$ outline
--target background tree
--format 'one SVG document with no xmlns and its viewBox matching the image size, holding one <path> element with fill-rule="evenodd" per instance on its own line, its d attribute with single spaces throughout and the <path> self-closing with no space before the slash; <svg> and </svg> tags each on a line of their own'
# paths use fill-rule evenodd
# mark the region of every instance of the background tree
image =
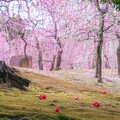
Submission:
<svg viewBox="0 0 120 120">
<path fill-rule="evenodd" d="M 101 69 L 106 67 L 111 68 L 116 68 L 117 60 L 114 53 L 117 47 L 117 43 L 115 33 L 116 27 L 116 21 L 119 19 L 118 12 L 114 13 L 114 4 L 108 0 L 107 3 L 103 3 L 98 0 L 84 0 L 86 1 L 70 0 L 65 1 L 63 0 L 37 0 L 23 1 L 21 0 L 19 1 L 3 2 L 5 7 L 2 7 L 0 14 L 6 16 L 4 21 L 0 17 L 1 25 L 1 29 L 2 33 L 7 38 L 3 44 L 6 44 L 6 50 L 4 51 L 8 54 L 4 55 L 9 63 L 9 58 L 11 55 L 20 54 L 26 54 L 22 50 L 25 49 L 26 53 L 33 56 L 33 68 L 38 69 L 48 70 L 70 69 L 80 69 L 87 68 L 92 69 L 96 67 L 96 77 L 99 77 L 101 83 L 102 75 Z M 11 48 L 7 46 L 7 42 L 10 44 Z M 96 59 L 100 64 L 95 63 Z M 1 41 L 3 41 L 2 34 L 1 36 Z M 27 48 L 25 41 L 24 43 L 24 39 L 27 43 Z M 13 39 L 12 41 L 9 39 Z"/>
</svg>

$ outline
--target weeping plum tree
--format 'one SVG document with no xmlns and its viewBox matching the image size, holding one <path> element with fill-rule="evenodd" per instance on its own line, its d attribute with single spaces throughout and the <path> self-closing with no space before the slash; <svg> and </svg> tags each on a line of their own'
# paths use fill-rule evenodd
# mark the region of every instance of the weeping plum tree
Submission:
<svg viewBox="0 0 120 120">
<path fill-rule="evenodd" d="M 60 16 L 58 10 L 57 12 L 57 7 L 61 2 L 63 0 L 55 0 L 57 1 L 53 0 L 54 1 L 49 0 L 51 1 L 46 2 L 48 1 L 42 1 L 40 2 L 42 6 L 43 6 L 45 11 L 49 13 L 50 16 L 52 21 L 51 22 L 53 23 L 51 23 L 53 27 L 52 29 L 48 29 L 48 30 L 46 28 L 46 31 L 49 31 L 51 32 L 51 36 L 48 37 L 52 37 L 56 42 L 55 42 L 58 47 L 57 55 L 55 57 L 53 54 L 53 61 L 51 62 L 51 66 L 50 70 L 59 70 L 61 65 L 62 51 L 63 53 L 62 48 L 62 44 L 59 36 L 58 35 L 58 31 L 59 33 L 58 29 L 58 25 L 60 20 Z"/>
<path fill-rule="evenodd" d="M 118 38 L 119 45 L 117 49 L 117 55 L 118 69 L 118 74 L 120 77 L 120 32 L 116 32 L 117 40 Z M 109 2 L 109 3 L 114 4 L 115 9 L 118 11 L 120 11 L 120 0 L 100 0 L 104 3 Z M 120 21 L 117 21 L 117 23 L 120 27 L 119 23 Z"/>
<path fill-rule="evenodd" d="M 97 36 L 97 40 L 98 38 L 97 42 L 96 57 L 96 72 L 95 77 L 98 78 L 98 82 L 102 82 L 102 54 L 103 38 L 104 31 L 105 17 L 108 10 L 108 4 L 103 4 L 98 0 L 90 0 L 93 4 L 94 2 L 97 9 L 96 13 L 95 13 L 97 17 L 99 14 L 99 20 L 96 22 L 99 22 L 99 28 L 97 29 L 97 33 L 95 29 L 89 29 L 88 31 L 86 27 L 86 31 L 88 32 L 83 33 L 89 37 L 83 40 L 90 40 L 91 33 L 96 32 Z M 90 21 L 90 20 L 88 20 L 87 22 L 89 25 Z M 89 5 L 85 5 L 87 6 L 82 9 L 83 10 Z M 98 14 L 97 12 L 97 10 L 99 12 Z M 85 29 L 81 30 L 82 31 Z M 79 30 L 80 32 L 80 29 Z"/>
<path fill-rule="evenodd" d="M 118 68 L 118 74 L 120 77 L 120 33 L 117 32 L 116 35 L 119 42 L 119 45 L 117 49 L 117 56 Z"/>
<path fill-rule="evenodd" d="M 11 0 L 10 1 L 2 0 L 1 3 L 2 1 L 2 5 L 0 7 L 1 9 L 0 14 L 3 14 L 4 16 L 5 17 L 1 20 L 0 20 L 2 23 L 1 22 L 2 26 L 1 27 L 5 28 L 1 31 L 4 31 L 6 34 L 6 40 L 9 44 L 12 40 L 16 40 L 20 38 L 21 38 L 21 39 L 24 43 L 24 48 L 23 50 L 25 58 L 24 62 L 25 62 L 28 67 L 28 63 L 27 48 L 27 42 L 25 36 L 25 31 L 26 33 L 25 27 L 26 27 L 24 23 L 24 20 L 20 18 L 20 14 L 18 13 L 19 14 L 12 13 L 14 14 L 10 14 L 11 10 L 10 6 L 12 2 L 16 2 L 14 0 L 13 1 Z M 18 7 L 19 9 L 19 5 L 18 3 Z M 17 2 L 19 3 L 20 2 L 16 1 Z"/>
<path fill-rule="evenodd" d="M 98 34 L 98 39 L 97 52 L 96 67 L 96 72 L 95 77 L 98 78 L 98 82 L 102 82 L 102 50 L 103 40 L 104 26 L 104 21 L 105 15 L 107 11 L 107 6 L 103 9 L 104 8 L 100 8 L 100 5 L 99 0 L 96 0 L 96 5 L 98 9 L 98 10 L 100 13 L 100 20 Z"/>
<path fill-rule="evenodd" d="M 62 45 L 60 39 L 57 34 L 58 29 L 57 31 L 57 25 L 55 21 L 54 20 L 53 18 L 54 24 L 55 29 L 54 27 L 55 32 L 54 35 L 54 39 L 55 39 L 58 46 L 58 51 L 56 60 L 56 64 L 54 69 L 57 70 L 61 69 L 60 68 L 61 63 L 62 51 Z"/>
<path fill-rule="evenodd" d="M 26 63 L 26 66 L 28 66 L 28 62 L 27 47 L 27 42 L 26 38 L 27 40 L 26 34 L 25 25 L 23 23 L 22 19 L 18 16 L 19 17 L 14 17 L 9 21 L 9 25 L 7 26 L 8 30 L 9 36 L 10 41 L 14 39 L 21 38 L 21 39 L 24 43 L 24 50 L 23 48 L 24 56 L 25 56 L 24 63 Z"/>
<path fill-rule="evenodd" d="M 98 38 L 97 51 L 96 57 L 97 55 L 96 62 L 96 72 L 95 77 L 98 78 L 98 82 L 102 83 L 103 82 L 102 79 L 102 49 L 104 40 L 104 36 L 103 38 L 105 31 L 106 31 L 114 25 L 112 23 L 109 27 L 105 28 L 104 25 L 105 27 L 105 18 L 107 11 L 108 13 L 108 9 L 109 3 L 110 5 L 112 1 L 106 0 L 95 0 L 94 2 L 96 7 L 97 7 L 98 10 L 100 14 L 100 18 L 99 22 L 100 20 L 99 25 L 99 29 L 97 33 Z M 116 9 L 120 9 L 119 8 L 118 4 L 114 1 L 113 0 L 113 4 L 117 5 Z"/>
</svg>

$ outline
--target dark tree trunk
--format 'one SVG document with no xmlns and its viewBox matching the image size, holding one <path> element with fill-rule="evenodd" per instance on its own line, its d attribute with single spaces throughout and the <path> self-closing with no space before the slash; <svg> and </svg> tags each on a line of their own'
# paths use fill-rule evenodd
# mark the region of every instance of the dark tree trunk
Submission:
<svg viewBox="0 0 120 120">
<path fill-rule="evenodd" d="M 106 54 L 104 56 L 106 60 L 105 64 L 105 68 L 110 69 L 109 60 Z"/>
<path fill-rule="evenodd" d="M 62 46 L 59 36 L 58 38 L 57 29 L 57 25 L 53 17 L 54 16 L 52 16 L 54 23 L 55 27 L 54 25 L 55 29 L 54 28 L 55 32 L 54 39 L 55 39 L 57 44 L 59 48 L 56 60 L 55 64 L 56 62 L 55 69 L 55 70 L 59 70 L 60 68 L 61 62 L 62 54 L 63 50 L 62 52 Z"/>
<path fill-rule="evenodd" d="M 55 56 L 53 56 L 53 61 L 52 59 L 50 71 L 53 71 L 54 70 L 55 60 Z"/>
<path fill-rule="evenodd" d="M 117 56 L 118 68 L 118 74 L 120 78 L 120 32 L 116 32 L 116 35 L 118 39 L 119 45 L 117 49 Z"/>
<path fill-rule="evenodd" d="M 35 38 L 36 40 L 36 44 L 39 55 L 38 56 L 38 62 L 39 70 L 43 70 L 43 65 L 42 61 L 43 61 L 42 55 L 42 51 L 41 51 L 39 43 L 37 37 Z"/>
<path fill-rule="evenodd" d="M 39 53 L 38 60 L 39 70 L 43 70 L 42 58 L 42 54 L 40 50 Z"/>
<path fill-rule="evenodd" d="M 25 39 L 24 38 L 24 34 L 25 36 L 24 32 L 21 36 L 22 41 L 23 39 L 24 45 L 24 53 L 25 57 L 26 65 L 27 67 L 29 65 L 28 61 L 29 62 L 27 54 L 27 43 Z"/>
<path fill-rule="evenodd" d="M 98 83 L 99 82 L 102 82 L 102 57 L 101 56 L 102 52 L 102 48 L 100 47 L 102 47 L 100 42 L 99 41 L 97 48 L 97 54 L 96 67 L 96 73 L 95 77 L 99 79 Z"/>
<path fill-rule="evenodd" d="M 70 69 L 74 69 L 74 67 L 73 63 L 70 63 Z"/>
<path fill-rule="evenodd" d="M 95 77 L 98 78 L 98 82 L 102 83 L 103 82 L 102 79 L 102 49 L 103 39 L 103 35 L 104 29 L 103 31 L 104 25 L 104 23 L 105 13 L 101 13 L 100 26 L 100 28 L 98 34 L 98 41 L 99 39 L 97 47 L 97 53 L 96 66 L 96 72 Z"/>
<path fill-rule="evenodd" d="M 0 61 L 0 77 L 1 83 L 0 81 L 1 85 L 2 83 L 6 83 L 8 86 L 9 87 L 15 87 L 23 90 L 27 89 L 24 87 L 29 87 L 30 82 L 31 81 L 27 79 L 20 76 L 15 73 L 19 71 L 18 70 L 14 68 L 7 66 L 5 62 L 4 61 Z"/>
<path fill-rule="evenodd" d="M 55 70 L 59 70 L 60 68 L 61 63 L 62 51 L 58 51 L 58 53 L 56 61 L 56 66 Z"/>
<path fill-rule="evenodd" d="M 120 44 L 119 47 L 117 49 L 117 56 L 118 68 L 118 74 L 120 77 Z"/>
</svg>

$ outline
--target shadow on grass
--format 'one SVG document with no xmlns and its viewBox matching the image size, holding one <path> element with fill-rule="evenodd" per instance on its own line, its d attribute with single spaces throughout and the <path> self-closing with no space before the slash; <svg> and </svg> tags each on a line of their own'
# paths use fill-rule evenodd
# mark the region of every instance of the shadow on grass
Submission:
<svg viewBox="0 0 120 120">
<path fill-rule="evenodd" d="M 68 117 L 60 115 L 58 116 L 58 120 L 74 120 L 76 119 Z"/>
<path fill-rule="evenodd" d="M 29 118 L 22 114 L 16 115 L 15 116 L 4 114 L 0 114 L 0 120 L 5 120 L 3 119 L 7 120 L 5 119 L 12 120 L 31 120 Z"/>
<path fill-rule="evenodd" d="M 30 118 L 26 117 L 25 116 L 25 115 L 20 114 L 15 116 L 4 114 L 0 114 L 0 120 L 8 119 L 9 120 L 32 120 Z M 40 119 L 38 120 L 53 120 L 51 119 L 56 120 L 76 120 L 73 118 L 68 117 L 61 115 L 57 116 L 57 118 L 50 118 L 50 116 L 46 116 L 42 115 L 41 116 L 37 117 L 39 116 L 36 117 Z"/>
<path fill-rule="evenodd" d="M 0 114 L 0 120 L 4 119 L 5 118 L 11 119 L 12 120 L 13 118 L 13 116 L 11 115 L 4 114 Z"/>
</svg>

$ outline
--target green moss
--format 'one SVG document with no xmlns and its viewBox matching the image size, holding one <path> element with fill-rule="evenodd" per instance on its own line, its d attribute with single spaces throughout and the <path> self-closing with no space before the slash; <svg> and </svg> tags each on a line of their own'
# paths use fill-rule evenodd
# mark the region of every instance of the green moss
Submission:
<svg viewBox="0 0 120 120">
<path fill-rule="evenodd" d="M 73 83 L 64 84 L 64 81 L 55 80 L 48 77 L 42 76 L 42 80 L 36 82 L 34 79 L 38 79 L 39 76 L 34 75 L 34 78 L 30 87 L 28 91 L 27 92 L 18 90 L 19 89 L 12 88 L 14 89 L 1 89 L 0 94 L 0 120 L 13 120 L 16 116 L 19 117 L 23 117 L 25 116 L 31 118 L 31 120 L 99 120 L 118 120 L 120 116 L 120 100 L 119 102 L 120 95 L 115 93 L 111 93 L 105 94 L 99 93 L 100 89 L 94 89 L 92 86 L 91 88 L 86 86 L 77 85 Z M 97 101 L 101 103 L 100 108 L 96 108 L 92 105 L 94 101 Z M 40 94 L 46 94 L 47 98 L 46 100 L 40 100 L 39 97 Z M 61 108 L 61 112 L 59 113 L 55 113 L 56 106 Z M 74 100 L 75 95 L 76 96 L 80 96 L 78 100 Z M 27 72 L 26 76 L 28 77 L 29 75 Z M 48 84 L 51 82 L 53 84 Z M 31 76 L 33 76 L 32 74 L 31 72 Z M 53 104 L 55 105 L 50 105 Z"/>
</svg>

